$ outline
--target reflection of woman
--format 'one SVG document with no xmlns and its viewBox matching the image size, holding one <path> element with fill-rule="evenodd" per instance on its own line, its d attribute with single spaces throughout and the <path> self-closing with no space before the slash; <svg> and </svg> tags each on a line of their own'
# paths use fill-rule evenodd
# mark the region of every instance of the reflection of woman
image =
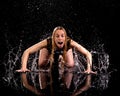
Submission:
<svg viewBox="0 0 120 96">
<path fill-rule="evenodd" d="M 67 36 L 66 30 L 63 27 L 59 26 L 57 27 L 53 30 L 52 37 L 45 39 L 42 41 L 41 41 L 25 50 L 22 56 L 22 62 L 21 62 L 22 64 L 21 69 L 17 70 L 19 72 L 23 72 L 30 71 L 27 67 L 27 63 L 29 55 L 35 52 L 40 50 L 39 59 L 39 63 L 38 61 L 40 68 L 41 68 L 45 67 L 47 63 L 48 64 L 50 61 L 50 65 L 51 67 L 54 63 L 54 59 L 55 61 L 56 56 L 54 56 L 54 55 L 56 51 L 62 55 L 63 57 L 63 62 L 64 60 L 63 64 L 62 62 L 63 66 L 67 66 L 68 68 L 72 68 L 74 66 L 74 62 L 72 49 L 73 47 L 86 57 L 87 61 L 87 68 L 85 72 L 86 73 L 93 73 L 95 72 L 91 71 L 92 63 L 92 56 L 90 52 L 82 46 Z"/>
<path fill-rule="evenodd" d="M 39 91 L 36 87 L 29 84 L 27 76 L 27 73 L 21 73 L 21 77 L 23 85 L 23 86 L 29 90 L 37 95 L 41 96 L 45 96 L 45 95 L 46 94 L 46 95 L 47 96 L 47 95 L 48 94 L 49 94 L 49 95 L 50 96 L 50 95 L 50 93 L 43 93 L 45 94 L 43 94 L 40 89 Z M 69 80 L 72 80 L 73 74 L 71 72 L 68 72 L 64 74 L 66 75 L 61 79 L 63 79 L 61 83 L 61 84 L 65 84 L 64 88 L 69 88 L 70 86 L 71 81 Z M 47 89 L 50 87 L 46 85 L 48 83 L 49 85 L 49 82 L 45 77 L 44 81 L 40 82 L 42 81 L 39 81 L 39 84 L 42 89 L 43 87 L 43 90 Z M 39 72 L 38 76 L 39 74 L 39 79 L 42 77 L 40 76 L 41 74 L 43 78 L 44 77 L 48 75 L 48 73 L 43 72 Z M 53 93 L 51 94 L 55 94 L 56 91 L 58 91 L 58 88 L 57 90 L 55 86 L 54 88 L 54 85 L 51 86 L 53 90 Z M 59 85 L 58 87 L 60 87 Z M 41 83 L 43 84 L 40 84 Z"/>
<path fill-rule="evenodd" d="M 62 80 L 61 85 L 62 83 L 66 85 L 67 86 L 63 86 L 62 89 L 56 89 L 56 87 L 52 86 L 52 95 L 51 93 L 50 95 L 51 91 L 49 94 L 47 91 L 43 91 L 48 93 L 46 93 L 41 92 L 41 90 L 38 90 L 36 87 L 29 84 L 27 76 L 27 73 L 21 73 L 21 77 L 23 85 L 23 86 L 29 90 L 37 95 L 42 96 L 49 96 L 47 95 L 52 96 L 53 96 L 54 93 L 54 96 L 57 96 L 58 94 L 58 93 L 55 92 L 60 91 L 62 92 L 60 93 L 59 93 L 59 96 L 60 96 L 60 94 L 64 94 L 62 93 L 63 90 L 63 92 L 66 91 L 66 88 L 70 88 L 70 86 L 73 76 L 74 78 L 73 73 L 69 72 L 65 73 L 65 74 L 63 78 L 63 82 Z M 84 85 L 80 88 L 76 90 L 72 93 L 70 94 L 72 95 L 70 95 L 68 90 L 67 89 L 69 96 L 77 96 L 83 92 L 89 89 L 91 85 L 91 74 L 87 75 L 84 76 L 86 76 L 85 85 Z M 42 72 L 42 75 L 46 76 L 48 73 L 46 73 Z M 45 80 L 42 82 L 44 86 L 44 82 L 47 82 Z M 38 75 L 40 75 L 41 72 L 40 71 Z M 69 82 L 67 81 L 65 80 L 69 80 Z M 48 85 L 47 88 L 49 88 Z M 39 83 L 41 83 L 40 81 Z"/>
<path fill-rule="evenodd" d="M 27 77 L 26 73 L 21 73 L 21 77 L 24 88 L 25 87 L 29 90 L 37 95 L 44 96 L 41 92 L 40 94 L 40 91 L 36 90 L 38 89 L 34 87 L 35 86 L 30 85 L 27 79 Z"/>
<path fill-rule="evenodd" d="M 83 92 L 89 89 L 91 85 L 91 74 L 87 75 L 86 74 L 86 78 L 85 85 L 79 89 L 74 92 L 73 92 L 71 96 L 77 96 Z"/>
<path fill-rule="evenodd" d="M 51 75 L 49 77 L 49 73 L 44 72 L 40 71 L 42 72 L 39 72 L 39 78 L 40 88 L 42 89 L 46 89 L 48 87 L 49 83 L 50 85 L 53 89 L 54 91 L 54 87 L 56 91 L 56 88 L 62 87 L 60 86 L 63 85 L 61 86 L 67 89 L 69 89 L 71 85 L 73 76 L 73 72 L 69 72 L 72 70 L 67 69 L 67 71 L 62 74 L 61 78 L 59 78 L 59 81 L 55 81 L 54 85 L 53 82 L 51 86 L 50 82 L 52 82 L 47 78 L 52 78 L 50 77 Z M 58 82 L 59 82 L 59 83 L 58 84 Z"/>
</svg>

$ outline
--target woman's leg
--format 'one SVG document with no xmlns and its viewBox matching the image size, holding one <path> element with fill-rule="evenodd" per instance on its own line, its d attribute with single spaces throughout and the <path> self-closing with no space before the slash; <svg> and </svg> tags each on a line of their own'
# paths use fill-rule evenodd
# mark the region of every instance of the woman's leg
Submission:
<svg viewBox="0 0 120 96">
<path fill-rule="evenodd" d="M 66 60 L 66 66 L 69 67 L 74 67 L 74 61 L 72 48 L 68 50 L 66 54 L 66 58 L 65 56 Z"/>
<path fill-rule="evenodd" d="M 66 72 L 64 76 L 64 82 L 67 88 L 69 89 L 70 87 L 73 75 L 74 62 L 73 53 L 72 49 L 70 49 L 67 51 L 66 58 L 66 65 L 67 69 L 66 67 Z"/>
<path fill-rule="evenodd" d="M 48 74 L 42 71 L 41 72 L 41 68 L 43 70 L 45 70 L 48 64 L 49 61 L 48 58 L 49 60 L 48 51 L 46 48 L 42 48 L 44 49 L 41 49 L 39 55 L 39 57 L 38 61 L 39 59 L 38 64 L 40 70 L 39 75 L 39 79 L 40 89 L 45 89 L 47 86 L 47 75 L 45 74 Z"/>
<path fill-rule="evenodd" d="M 48 51 L 46 48 L 42 48 L 44 49 L 41 49 L 39 53 L 38 64 L 39 67 L 44 67 L 48 64 L 49 60 L 49 56 Z"/>
<path fill-rule="evenodd" d="M 73 76 L 73 72 L 66 71 L 63 76 L 63 81 L 67 89 L 69 89 L 70 88 Z M 68 68 L 68 70 L 69 70 L 69 69 Z"/>
</svg>

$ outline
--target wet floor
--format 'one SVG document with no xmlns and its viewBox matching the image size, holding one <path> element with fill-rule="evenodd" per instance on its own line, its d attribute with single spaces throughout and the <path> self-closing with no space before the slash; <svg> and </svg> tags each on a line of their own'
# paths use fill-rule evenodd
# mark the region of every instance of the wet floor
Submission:
<svg viewBox="0 0 120 96">
<path fill-rule="evenodd" d="M 114 76 L 116 71 L 106 73 L 90 74 L 89 75 L 77 72 L 79 70 L 76 70 L 76 72 L 65 72 L 63 76 L 61 78 L 57 78 L 53 76 L 52 77 L 52 82 L 49 72 L 44 71 L 38 71 L 22 73 L 16 73 L 15 71 L 14 75 L 10 75 L 12 76 L 10 81 L 10 84 L 9 84 L 4 81 L 3 83 L 7 85 L 4 85 L 7 92 L 11 94 L 10 96 L 14 95 L 15 96 L 51 96 L 112 96 L 109 91 L 110 88 L 113 81 L 110 80 L 112 80 L 111 77 L 114 78 L 116 77 Z M 5 78 L 4 79 L 5 81 Z M 54 81 L 55 80 L 57 81 Z M 12 91 L 9 91 L 10 90 Z M 104 95 L 105 94 L 107 95 Z"/>
<path fill-rule="evenodd" d="M 4 63 L 3 62 L 5 71 L 1 72 L 4 74 L 1 77 L 1 91 L 4 90 L 5 90 L 8 92 L 3 94 L 8 94 L 6 93 L 16 96 L 48 96 L 82 96 L 112 96 L 110 91 L 111 89 L 113 90 L 112 92 L 116 91 L 112 89 L 112 88 L 117 85 L 115 84 L 118 78 L 116 72 L 118 73 L 116 69 L 112 68 L 111 67 L 109 59 L 109 54 L 107 54 L 104 50 L 100 52 L 96 51 L 91 51 L 91 52 L 93 56 L 93 71 L 97 71 L 97 74 L 90 74 L 88 75 L 83 73 L 85 70 L 85 58 L 83 57 L 74 50 L 74 56 L 75 66 L 74 68 L 70 70 L 66 68 L 64 68 L 64 72 L 59 66 L 59 70 L 54 70 L 52 73 L 49 68 L 45 70 L 41 69 L 38 70 L 37 67 L 38 53 L 36 53 L 33 55 L 31 55 L 28 64 L 29 62 L 29 68 L 31 71 L 32 72 L 21 73 L 17 73 L 15 70 L 19 68 L 21 54 L 20 49 L 21 51 L 21 45 L 19 45 L 18 50 L 15 54 L 14 51 L 15 49 L 10 50 L 7 56 L 8 60 L 7 59 Z"/>
</svg>

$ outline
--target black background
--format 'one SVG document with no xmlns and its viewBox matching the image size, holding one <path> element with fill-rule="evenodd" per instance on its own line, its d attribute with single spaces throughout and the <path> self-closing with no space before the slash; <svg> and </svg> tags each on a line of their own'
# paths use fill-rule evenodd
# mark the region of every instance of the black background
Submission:
<svg viewBox="0 0 120 96">
<path fill-rule="evenodd" d="M 0 73 L 1 78 L 3 75 L 5 70 L 3 68 L 3 64 L 2 64 L 5 60 L 4 56 L 9 52 L 8 46 L 9 44 L 13 47 L 18 46 L 20 42 L 21 39 L 23 43 L 23 50 L 30 46 L 31 45 L 38 42 L 42 36 L 43 35 L 45 35 L 44 37 L 48 37 L 44 34 L 51 34 L 52 31 L 54 27 L 60 25 L 64 26 L 67 30 L 69 35 L 75 40 L 80 43 L 84 44 L 84 46 L 88 49 L 92 47 L 93 42 L 93 38 L 99 37 L 104 44 L 105 51 L 109 54 L 111 67 L 112 68 L 118 69 L 119 67 L 118 61 L 119 53 L 119 17 L 120 19 L 119 11 L 120 5 L 119 0 L 1 0 L 0 3 L 0 51 L 1 49 L 0 56 L 0 68 L 1 66 Z M 113 96 L 113 95 L 118 93 L 119 94 L 116 87 L 118 84 L 118 71 L 111 79 L 110 86 L 103 94 L 102 96 Z M 13 92 L 16 96 L 19 96 L 17 92 L 14 90 L 8 87 L 4 87 L 2 83 L 2 79 L 1 81 L 1 86 L 3 86 L 0 90 L 6 96 L 7 92 L 10 96 L 12 96 Z M 83 41 L 78 41 L 81 39 Z"/>
</svg>

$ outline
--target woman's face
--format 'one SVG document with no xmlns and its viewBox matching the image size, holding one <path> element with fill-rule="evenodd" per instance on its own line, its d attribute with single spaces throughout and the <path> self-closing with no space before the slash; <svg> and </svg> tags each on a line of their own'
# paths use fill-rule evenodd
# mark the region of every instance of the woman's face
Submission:
<svg viewBox="0 0 120 96">
<path fill-rule="evenodd" d="M 65 43 L 65 32 L 62 30 L 56 30 L 54 37 L 55 35 L 55 43 L 58 48 L 63 48 Z"/>
</svg>

